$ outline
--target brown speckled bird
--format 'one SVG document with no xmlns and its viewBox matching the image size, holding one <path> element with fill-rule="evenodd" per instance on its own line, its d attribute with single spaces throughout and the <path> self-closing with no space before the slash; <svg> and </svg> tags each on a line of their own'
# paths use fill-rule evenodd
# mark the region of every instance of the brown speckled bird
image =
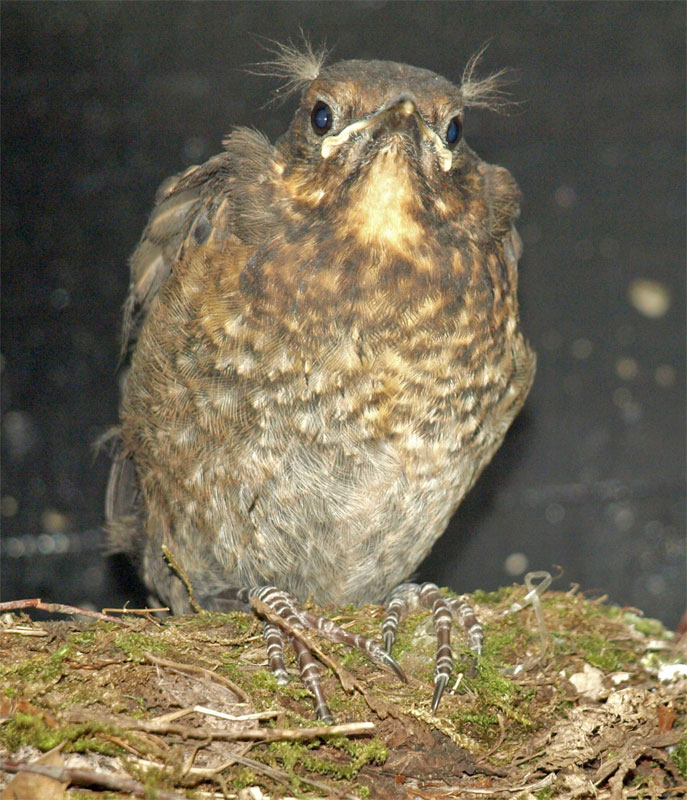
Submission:
<svg viewBox="0 0 687 800">
<path fill-rule="evenodd" d="M 456 508 L 501 443 L 531 386 L 536 360 L 520 332 L 516 291 L 521 242 L 514 226 L 521 195 L 508 170 L 482 162 L 461 137 L 464 107 L 492 105 L 498 92 L 494 78 L 476 79 L 470 64 L 459 87 L 427 70 L 384 61 L 345 61 L 325 68 L 321 54 L 282 47 L 271 69 L 302 95 L 290 129 L 273 145 L 256 131 L 238 128 L 226 139 L 224 152 L 164 183 L 131 265 L 131 284 L 124 317 L 125 350 L 131 355 L 121 406 L 120 446 L 108 487 L 107 514 L 114 549 L 132 553 L 151 592 L 178 614 L 191 611 L 185 575 L 199 604 L 209 609 L 249 609 L 257 596 L 285 620 L 365 650 L 374 660 L 402 674 L 390 654 L 400 616 L 417 602 L 432 609 L 438 642 L 433 709 L 438 703 L 452 667 L 449 639 L 452 615 L 467 629 L 471 647 L 478 653 L 483 633 L 466 602 L 444 599 L 436 586 L 405 583 L 444 530 Z M 320 604 L 385 603 L 384 649 L 298 607 L 308 597 Z M 282 651 L 286 639 L 295 647 L 303 681 L 314 694 L 318 717 L 331 720 L 314 660 L 300 641 L 269 622 L 265 627 L 269 662 L 279 680 L 287 680 Z M 162 552 L 165 544 L 177 565 L 174 570 Z"/>
</svg>

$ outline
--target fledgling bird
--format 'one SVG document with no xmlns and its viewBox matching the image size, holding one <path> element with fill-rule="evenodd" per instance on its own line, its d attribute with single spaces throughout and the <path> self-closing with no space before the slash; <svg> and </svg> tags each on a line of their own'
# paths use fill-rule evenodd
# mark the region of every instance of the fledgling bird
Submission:
<svg viewBox="0 0 687 800">
<path fill-rule="evenodd" d="M 415 602 L 432 609 L 438 642 L 433 709 L 437 706 L 451 670 L 450 629 L 452 615 L 465 626 L 473 650 L 480 650 L 482 631 L 467 603 L 446 600 L 435 585 L 405 583 L 446 527 L 454 511 L 494 453 L 529 392 L 536 358 L 521 334 L 516 291 L 521 242 L 513 224 L 519 212 L 519 190 L 508 170 L 482 162 L 461 137 L 465 107 L 493 105 L 498 93 L 494 78 L 475 79 L 472 60 L 459 87 L 428 70 L 392 62 L 350 60 L 325 67 L 323 54 L 283 47 L 272 68 L 301 98 L 291 125 L 274 146 L 258 132 L 239 127 L 226 138 L 224 152 L 164 182 L 131 264 L 131 284 L 124 315 L 124 347 L 131 359 L 121 402 L 120 447 L 110 477 L 106 510 L 113 548 L 134 555 L 148 589 L 178 615 L 191 610 L 184 574 L 199 604 L 211 610 L 248 609 L 256 596 L 294 626 L 316 628 L 331 638 L 365 650 L 376 661 L 403 675 L 390 654 L 400 617 Z M 385 603 L 384 645 L 351 634 L 298 606 L 309 597 L 320 604 Z M 279 680 L 286 680 L 283 652 L 285 638 L 295 647 L 303 681 L 314 694 L 318 717 L 331 720 L 314 660 L 301 641 L 268 622 L 265 631 L 269 661 Z M 173 554 L 176 570 L 163 554 L 163 544 Z"/>
</svg>

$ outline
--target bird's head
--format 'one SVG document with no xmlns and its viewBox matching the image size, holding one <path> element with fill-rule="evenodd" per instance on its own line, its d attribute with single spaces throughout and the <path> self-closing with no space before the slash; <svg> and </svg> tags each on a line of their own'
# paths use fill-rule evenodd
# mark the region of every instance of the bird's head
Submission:
<svg viewBox="0 0 687 800">
<path fill-rule="evenodd" d="M 463 188 L 468 192 L 470 180 L 462 174 L 474 167 L 476 158 L 463 139 L 463 120 L 465 109 L 471 106 L 493 107 L 503 103 L 499 74 L 479 80 L 474 77 L 474 67 L 480 54 L 469 61 L 459 86 L 431 71 L 395 62 L 350 60 L 324 66 L 324 53 L 281 46 L 276 60 L 267 69 L 286 80 L 286 92 L 300 92 L 300 102 L 290 126 L 276 144 L 284 166 L 282 178 L 295 205 L 330 216 L 332 211 L 346 209 L 345 223 L 364 243 L 410 243 L 423 234 L 416 223 L 422 209 L 437 208 L 441 216 L 453 216 Z"/>
<path fill-rule="evenodd" d="M 316 77 L 303 90 L 301 101 L 290 128 L 278 144 L 284 153 L 322 176 L 336 175 L 339 181 L 364 180 L 376 171 L 372 166 L 378 159 L 396 164 L 395 169 L 410 168 L 430 181 L 434 175 L 448 172 L 461 148 L 464 102 L 460 89 L 431 71 L 392 62 L 351 60 L 338 63 L 321 69 Z"/>
</svg>

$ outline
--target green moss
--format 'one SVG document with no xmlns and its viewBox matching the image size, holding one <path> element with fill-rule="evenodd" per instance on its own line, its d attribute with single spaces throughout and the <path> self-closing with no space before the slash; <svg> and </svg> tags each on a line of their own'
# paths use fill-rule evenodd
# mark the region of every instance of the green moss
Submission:
<svg viewBox="0 0 687 800">
<path fill-rule="evenodd" d="M 622 612 L 622 618 L 624 622 L 637 631 L 648 637 L 664 639 L 668 639 L 672 638 L 672 633 L 668 632 L 662 623 L 658 620 L 651 618 L 641 616 L 632 612 Z"/>
<path fill-rule="evenodd" d="M 159 638 L 143 633 L 127 631 L 116 635 L 113 642 L 113 646 L 123 651 L 129 661 L 140 662 L 145 660 L 144 654 L 146 651 L 155 652 L 167 652 L 169 649 L 168 645 Z"/>
<path fill-rule="evenodd" d="M 97 638 L 96 632 L 93 630 L 89 630 L 85 631 L 72 633 L 69 638 L 70 644 L 76 649 L 81 651 L 85 650 L 89 650 L 96 644 Z"/>
<path fill-rule="evenodd" d="M 523 632 L 517 625 L 513 617 L 508 617 L 504 622 L 504 627 L 499 630 L 490 630 L 488 634 L 485 638 L 484 647 L 484 657 L 493 661 L 503 663 L 507 661 L 509 655 L 515 650 L 519 649 L 518 639 L 523 636 Z"/>
<path fill-rule="evenodd" d="M 371 764 L 375 764 L 379 765 L 384 763 L 388 756 L 388 750 L 378 738 L 374 737 L 370 739 L 351 739 L 344 737 L 338 737 L 335 743 L 332 739 L 331 743 L 343 750 L 352 758 L 351 769 L 354 770 L 353 775 L 357 774 L 364 765 Z"/>
<path fill-rule="evenodd" d="M 234 656 L 225 652 L 223 655 L 224 663 L 218 667 L 218 671 L 227 675 L 233 682 L 242 683 L 245 679 L 246 675 L 245 672 L 240 669 L 236 663 L 236 660 Z"/>
<path fill-rule="evenodd" d="M 175 626 L 188 630 L 197 630 L 214 629 L 228 627 L 237 635 L 250 632 L 256 624 L 256 619 L 253 614 L 244 612 L 233 612 L 225 613 L 201 611 L 201 612 L 174 618 Z"/>
<path fill-rule="evenodd" d="M 260 783 L 254 772 L 245 767 L 237 769 L 232 775 L 231 780 L 227 782 L 231 787 L 237 791 L 239 791 L 244 788 Z"/>
<path fill-rule="evenodd" d="M 257 669 L 251 676 L 249 689 L 260 691 L 277 692 L 281 688 L 274 675 L 270 670 L 262 669 Z M 245 674 L 236 669 L 237 678 L 245 678 Z"/>
<path fill-rule="evenodd" d="M 592 665 L 602 670 L 612 672 L 627 667 L 628 661 L 634 661 L 634 654 L 609 640 L 604 637 L 593 634 L 576 635 L 576 648 L 579 654 L 584 656 L 585 660 Z"/>
<path fill-rule="evenodd" d="M 94 792 L 82 792 L 70 786 L 69 791 L 69 800 L 94 800 Z M 105 791 L 101 792 L 99 791 L 97 795 L 97 800 L 122 800 L 122 796 L 121 793 Z"/>
<path fill-rule="evenodd" d="M 26 680 L 39 679 L 42 685 L 46 685 L 60 677 L 65 671 L 63 662 L 72 652 L 72 645 L 64 644 L 53 653 L 48 655 L 36 654 L 7 668 L 3 668 L 0 674 L 5 678 L 16 678 L 20 680 Z"/>
<path fill-rule="evenodd" d="M 406 656 L 412 657 L 416 660 L 419 655 L 424 652 L 427 657 L 425 661 L 429 669 L 427 675 L 420 674 L 416 676 L 421 680 L 431 680 L 436 643 L 431 626 L 427 627 L 428 620 L 427 611 L 421 611 L 410 614 L 402 620 L 398 630 L 392 653 L 394 657 L 401 665 Z M 428 635 L 424 636 L 426 630 Z"/>
<path fill-rule="evenodd" d="M 683 779 L 687 779 L 687 733 L 682 736 L 672 755 L 673 760 L 677 767 L 679 773 Z"/>
<path fill-rule="evenodd" d="M 297 770 L 303 770 L 341 780 L 352 780 L 367 764 L 383 764 L 389 753 L 380 740 L 375 738 L 367 740 L 355 740 L 344 737 L 333 737 L 326 742 L 328 746 L 336 748 L 350 757 L 348 761 L 335 761 L 316 753 L 324 744 L 319 740 L 308 742 L 273 742 L 268 746 L 266 755 L 271 756 L 291 776 L 293 788 L 298 789 L 302 784 Z"/>
<path fill-rule="evenodd" d="M 481 658 L 477 665 L 480 681 L 479 690 L 484 693 L 488 693 L 493 700 L 498 699 L 501 703 L 510 704 L 518 688 L 509 678 L 501 674 L 500 670 L 494 662 L 487 658 Z"/>
<path fill-rule="evenodd" d="M 488 592 L 480 590 L 475 591 L 472 595 L 472 600 L 476 603 L 487 605 L 499 605 L 509 598 L 513 591 L 513 586 L 504 586 L 494 591 Z"/>
<path fill-rule="evenodd" d="M 95 723 L 62 726 L 58 729 L 47 726 L 43 718 L 29 714 L 17 713 L 0 728 L 0 741 L 13 753 L 23 745 L 32 745 L 45 752 L 65 742 L 65 752 L 95 752 L 107 755 L 118 755 L 124 753 L 123 749 L 108 741 L 97 738 L 97 733 L 111 729 Z M 126 737 L 126 733 L 118 732 L 118 735 Z"/>
<path fill-rule="evenodd" d="M 462 712 L 457 712 L 449 716 L 449 718 L 461 723 L 468 723 L 476 725 L 480 727 L 487 727 L 499 724 L 497 715 L 488 713 Z"/>
</svg>

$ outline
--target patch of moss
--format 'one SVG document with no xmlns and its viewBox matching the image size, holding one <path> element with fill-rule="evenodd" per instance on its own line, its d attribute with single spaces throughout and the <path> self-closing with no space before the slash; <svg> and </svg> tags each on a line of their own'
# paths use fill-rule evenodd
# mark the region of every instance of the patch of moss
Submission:
<svg viewBox="0 0 687 800">
<path fill-rule="evenodd" d="M 226 613 L 202 611 L 194 614 L 174 618 L 174 625 L 187 630 L 199 630 L 229 627 L 238 635 L 250 632 L 255 625 L 256 619 L 253 614 L 239 611 Z"/>
<path fill-rule="evenodd" d="M 113 646 L 125 653 L 128 661 L 141 662 L 145 660 L 144 654 L 146 651 L 155 652 L 165 652 L 169 650 L 169 646 L 158 637 L 151 636 L 145 633 L 141 633 L 132 631 L 126 631 L 118 634 L 114 637 Z"/>
<path fill-rule="evenodd" d="M 342 780 L 352 780 L 367 764 L 383 764 L 389 753 L 380 740 L 375 738 L 367 740 L 355 740 L 344 737 L 332 737 L 327 744 L 348 755 L 350 760 L 346 761 L 334 761 L 313 752 L 322 748 L 322 742 L 318 740 L 310 742 L 288 742 L 284 741 L 274 742 L 268 746 L 267 752 L 291 776 L 293 787 L 297 789 L 302 785 L 296 768 Z"/>
<path fill-rule="evenodd" d="M 455 712 L 450 715 L 450 719 L 454 720 L 461 723 L 469 723 L 484 728 L 495 725 L 498 725 L 498 719 L 497 715 L 489 713 L 480 713 L 470 711 L 466 712 Z"/>
<path fill-rule="evenodd" d="M 229 786 L 237 791 L 239 791 L 244 788 L 260 783 L 254 772 L 248 768 L 242 767 L 233 772 L 230 780 L 227 782 Z"/>
<path fill-rule="evenodd" d="M 344 751 L 352 758 L 351 768 L 356 771 L 352 774 L 357 774 L 364 765 L 371 764 L 383 764 L 386 760 L 388 756 L 388 750 L 379 739 L 375 737 L 368 739 L 352 739 L 345 737 L 337 737 L 336 741 L 331 740 L 331 743 Z"/>
<path fill-rule="evenodd" d="M 31 658 L 20 661 L 9 667 L 3 668 L 0 674 L 6 678 L 14 677 L 23 680 L 39 678 L 42 685 L 47 684 L 61 676 L 64 672 L 64 660 L 72 653 L 72 646 L 67 643 L 58 648 L 55 652 L 48 655 L 38 654 L 33 654 Z"/>
<path fill-rule="evenodd" d="M 218 671 L 220 674 L 224 673 L 233 681 L 239 683 L 244 682 L 246 673 L 239 668 L 236 663 L 236 658 L 231 654 L 225 651 L 222 655 L 224 662 L 218 667 Z"/>
<path fill-rule="evenodd" d="M 673 760 L 677 767 L 679 773 L 683 779 L 687 779 L 687 732 L 681 739 L 673 752 L 672 756 Z"/>
<path fill-rule="evenodd" d="M 602 636 L 594 634 L 580 634 L 575 637 L 575 647 L 577 651 L 589 664 L 605 671 L 612 672 L 627 667 L 629 661 L 634 661 L 634 654 L 626 649 Z"/>
<path fill-rule="evenodd" d="M 487 658 L 497 662 L 506 663 L 510 654 L 515 650 L 519 649 L 518 644 L 519 637 L 522 637 L 523 633 L 511 615 L 503 620 L 503 626 L 499 629 L 490 629 L 488 633 L 485 637 L 484 648 L 484 656 Z"/>
<path fill-rule="evenodd" d="M 513 591 L 513 586 L 504 586 L 494 591 L 486 592 L 488 591 L 477 590 L 471 595 L 474 602 L 476 603 L 488 605 L 499 605 L 509 598 Z"/>
<path fill-rule="evenodd" d="M 663 639 L 673 639 L 672 632 L 667 631 L 662 622 L 652 618 L 644 617 L 632 612 L 623 612 L 622 617 L 623 621 L 635 630 L 648 637 Z"/>
<path fill-rule="evenodd" d="M 69 643 L 76 649 L 81 651 L 85 650 L 89 650 L 96 644 L 97 638 L 96 632 L 92 630 L 83 631 L 72 633 L 69 637 Z"/>
<path fill-rule="evenodd" d="M 32 745 L 44 752 L 48 751 L 60 744 L 65 743 L 65 752 L 95 752 L 106 755 L 118 755 L 124 752 L 122 748 L 108 741 L 98 739 L 97 733 L 109 730 L 105 726 L 94 723 L 88 723 L 76 725 L 64 725 L 57 729 L 48 726 L 41 717 L 22 713 L 17 713 L 0 728 L 0 741 L 13 753 L 23 745 Z"/>
<path fill-rule="evenodd" d="M 417 675 L 420 680 L 431 679 L 436 643 L 430 623 L 428 628 L 428 617 L 426 611 L 422 610 L 403 617 L 398 629 L 396 640 L 393 647 L 392 653 L 395 659 L 400 663 L 407 657 L 416 659 L 424 652 L 427 658 L 422 661 L 428 664 L 429 670 L 427 676 Z M 423 635 L 426 629 L 429 635 Z"/>
<path fill-rule="evenodd" d="M 270 670 L 264 669 L 258 669 L 252 673 L 248 690 L 275 692 L 282 688 L 277 682 L 275 675 Z M 245 673 L 235 669 L 237 678 L 245 678 Z"/>
<path fill-rule="evenodd" d="M 82 792 L 70 786 L 69 793 L 69 800 L 94 800 L 94 796 L 93 792 Z M 97 800 L 121 800 L 122 796 L 120 793 L 105 791 L 103 792 L 99 792 L 97 796 Z"/>
</svg>

